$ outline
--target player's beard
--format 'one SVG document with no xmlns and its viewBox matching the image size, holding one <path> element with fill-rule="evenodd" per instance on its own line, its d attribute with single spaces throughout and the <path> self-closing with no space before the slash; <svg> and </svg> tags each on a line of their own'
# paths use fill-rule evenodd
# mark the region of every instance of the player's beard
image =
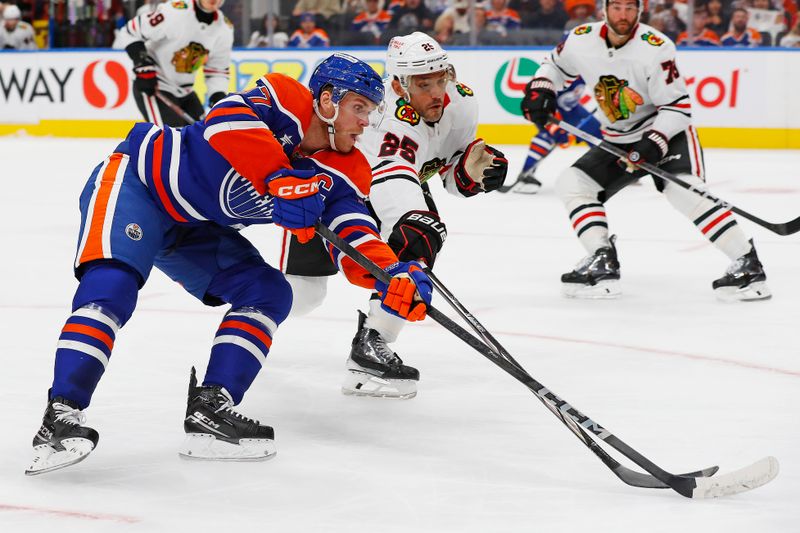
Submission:
<svg viewBox="0 0 800 533">
<path fill-rule="evenodd" d="M 635 18 L 632 22 L 624 19 L 618 21 L 615 23 L 608 22 L 609 26 L 614 33 L 620 37 L 628 37 L 632 34 L 633 29 L 636 25 L 637 20 Z"/>
</svg>

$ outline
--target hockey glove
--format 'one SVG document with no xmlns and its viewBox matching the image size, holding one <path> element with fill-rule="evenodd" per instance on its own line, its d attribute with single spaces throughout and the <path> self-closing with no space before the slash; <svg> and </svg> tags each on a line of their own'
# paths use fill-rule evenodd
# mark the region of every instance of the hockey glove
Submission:
<svg viewBox="0 0 800 533">
<path fill-rule="evenodd" d="M 314 237 L 315 231 L 314 226 L 321 216 L 324 208 L 324 204 L 319 193 L 319 183 L 314 170 L 281 169 L 267 177 L 266 181 L 268 193 L 273 197 L 273 204 L 272 219 L 275 224 L 284 228 L 296 235 L 300 243 L 306 243 Z"/>
<path fill-rule="evenodd" d="M 473 196 L 480 192 L 489 192 L 495 190 L 501 186 L 506 178 L 508 162 L 503 153 L 489 146 L 481 139 L 477 139 L 468 145 L 466 149 L 457 162 L 454 174 L 456 185 L 460 193 L 467 197 Z"/>
<path fill-rule="evenodd" d="M 410 321 L 416 321 L 424 319 L 432 297 L 432 283 L 423 270 L 421 265 L 415 261 L 395 263 L 385 268 L 385 271 L 393 276 L 389 284 L 377 280 L 375 286 L 381 298 L 381 307 L 390 313 Z"/>
<path fill-rule="evenodd" d="M 208 99 L 209 107 L 212 107 L 218 102 L 222 99 L 226 97 L 226 93 L 221 91 L 219 91 L 210 95 Z"/>
<path fill-rule="evenodd" d="M 394 226 L 387 243 L 401 261 L 422 261 L 431 268 L 447 236 L 446 227 L 436 212 L 416 210 L 409 212 L 402 216 Z"/>
<path fill-rule="evenodd" d="M 642 139 L 631 146 L 625 159 L 620 159 L 618 163 L 625 168 L 627 172 L 634 172 L 639 164 L 644 163 L 656 164 L 668 154 L 668 138 L 656 130 L 650 130 L 643 135 Z"/>
<path fill-rule="evenodd" d="M 547 125 L 549 118 L 553 116 L 557 110 L 557 104 L 556 95 L 553 83 L 549 80 L 545 78 L 533 78 L 525 87 L 524 97 L 521 102 L 521 110 L 524 117 L 528 120 L 535 123 L 541 130 Z"/>
<path fill-rule="evenodd" d="M 157 78 L 156 65 L 152 58 L 149 56 L 143 41 L 136 41 L 126 47 L 126 51 L 134 64 L 133 70 L 135 77 L 133 84 L 134 89 L 149 96 L 154 96 L 157 86 Z"/>
</svg>

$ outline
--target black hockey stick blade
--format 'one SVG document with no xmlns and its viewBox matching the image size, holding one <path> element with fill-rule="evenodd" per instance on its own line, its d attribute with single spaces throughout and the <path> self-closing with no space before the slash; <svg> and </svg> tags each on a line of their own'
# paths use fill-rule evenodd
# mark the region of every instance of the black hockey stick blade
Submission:
<svg viewBox="0 0 800 533">
<path fill-rule="evenodd" d="M 785 223 L 772 223 L 764 220 L 713 195 L 703 189 L 690 184 L 673 174 L 654 165 L 645 162 L 637 165 L 641 169 L 646 171 L 650 174 L 674 183 L 681 187 L 707 199 L 724 209 L 728 209 L 746 219 L 779 235 L 785 236 L 800 232 L 800 216 Z M 602 140 L 583 130 L 563 121 L 551 119 L 551 123 L 597 147 L 607 152 L 623 159 L 627 157 L 626 152 L 620 148 Z"/>
<path fill-rule="evenodd" d="M 588 436 L 587 431 L 611 446 L 662 483 L 687 498 L 711 498 L 740 493 L 759 487 L 774 479 L 778 472 L 778 461 L 773 457 L 768 457 L 744 468 L 715 478 L 691 477 L 671 474 L 656 465 L 595 421 L 585 415 L 537 381 L 518 364 L 513 363 L 500 355 L 497 351 L 481 341 L 433 307 L 428 306 L 428 315 L 433 319 L 523 384 L 592 451 L 623 481 L 634 486 L 649 488 L 663 488 L 634 471 L 630 471 L 608 455 L 597 442 Z M 388 282 L 391 277 L 373 262 L 325 226 L 318 222 L 316 230 L 323 238 L 348 256 L 378 279 Z"/>
<path fill-rule="evenodd" d="M 157 98 L 190 125 L 197 121 L 183 109 L 175 102 L 161 92 L 156 90 L 155 94 Z"/>
</svg>

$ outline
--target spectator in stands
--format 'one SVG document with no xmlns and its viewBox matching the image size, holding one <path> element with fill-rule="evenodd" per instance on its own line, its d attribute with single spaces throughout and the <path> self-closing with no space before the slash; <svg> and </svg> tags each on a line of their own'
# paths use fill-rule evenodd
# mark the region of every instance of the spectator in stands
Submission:
<svg viewBox="0 0 800 533">
<path fill-rule="evenodd" d="M 728 31 L 730 22 L 730 17 L 723 5 L 722 0 L 709 0 L 707 4 L 708 10 L 708 21 L 706 25 L 707 28 L 713 31 L 719 36 L 723 35 Z"/>
<path fill-rule="evenodd" d="M 528 27 L 535 29 L 544 29 L 563 30 L 568 19 L 567 15 L 560 3 L 555 0 L 539 0 L 539 8 L 528 23 Z M 487 15 L 487 25 L 488 23 L 488 13 Z"/>
<path fill-rule="evenodd" d="M 491 0 L 490 7 L 486 12 L 485 16 L 486 22 L 486 30 L 495 32 L 503 36 L 507 36 L 509 32 L 519 30 L 521 26 L 521 20 L 519 14 L 514 10 L 507 6 L 509 0 Z"/>
<path fill-rule="evenodd" d="M 688 31 L 685 31 L 678 35 L 676 42 L 676 46 L 716 47 L 720 45 L 720 40 L 718 35 L 714 32 L 706 27 L 708 20 L 708 10 L 706 5 L 701 3 L 696 3 L 694 9 L 692 23 L 692 28 L 691 39 Z"/>
<path fill-rule="evenodd" d="M 21 12 L 18 6 L 13 4 L 6 4 L 2 13 L 3 22 L 0 28 L 0 45 L 4 49 L 29 50 L 36 50 L 37 46 L 35 41 L 33 27 L 28 23 L 21 20 Z"/>
<path fill-rule="evenodd" d="M 449 43 L 455 34 L 468 34 L 471 30 L 469 12 L 469 0 L 454 0 L 452 6 L 444 10 L 436 20 L 434 26 L 434 34 L 437 40 L 441 43 Z"/>
<path fill-rule="evenodd" d="M 674 0 L 657 0 L 653 5 L 650 15 L 649 23 L 661 31 L 673 40 L 677 39 L 677 36 L 686 29 L 686 25 L 684 21 L 685 16 L 681 16 L 681 10 L 687 6 L 680 3 L 676 4 Z"/>
<path fill-rule="evenodd" d="M 749 15 L 748 10 L 741 8 L 737 8 L 733 10 L 731 18 L 731 30 L 722 36 L 722 45 L 728 47 L 756 47 L 761 46 L 762 41 L 762 37 L 758 31 L 748 26 L 749 20 Z"/>
<path fill-rule="evenodd" d="M 289 36 L 280 27 L 280 21 L 277 15 L 270 16 L 270 14 L 265 14 L 262 20 L 261 28 L 252 33 L 250 40 L 246 48 L 284 48 L 288 46 Z M 272 28 L 272 36 L 270 37 L 268 29 L 271 21 Z"/>
<path fill-rule="evenodd" d="M 798 18 L 789 33 L 786 34 L 780 41 L 779 45 L 782 47 L 800 47 L 800 18 Z"/>
<path fill-rule="evenodd" d="M 374 44 L 379 44 L 381 35 L 385 32 L 392 17 L 390 13 L 382 8 L 382 4 L 383 0 L 366 0 L 365 5 L 365 9 L 356 15 L 351 24 L 351 29 L 355 32 L 368 33 L 374 36 Z"/>
<path fill-rule="evenodd" d="M 292 12 L 292 16 L 296 18 L 300 23 L 299 18 L 302 14 L 310 13 L 315 16 L 315 22 L 319 25 L 323 26 L 329 23 L 333 17 L 339 15 L 342 11 L 340 0 L 298 0 Z"/>
<path fill-rule="evenodd" d="M 316 16 L 312 13 L 300 13 L 299 18 L 300 28 L 293 33 L 288 43 L 288 47 L 301 48 L 317 48 L 330 46 L 330 40 L 327 33 L 322 29 L 316 27 Z"/>
<path fill-rule="evenodd" d="M 584 24 L 597 21 L 595 14 L 596 5 L 594 0 L 564 0 L 564 6 L 569 18 L 564 28 L 567 31 Z"/>
<path fill-rule="evenodd" d="M 765 33 L 770 35 L 768 42 L 764 43 L 768 45 L 772 43 L 777 34 L 786 30 L 786 22 L 783 12 L 776 9 L 771 5 L 770 0 L 752 0 L 752 6 L 747 8 L 749 19 L 748 26 L 762 34 L 762 42 Z"/>
<path fill-rule="evenodd" d="M 427 32 L 433 29 L 435 18 L 433 14 L 424 4 L 421 0 L 405 0 L 404 5 L 398 7 L 394 13 L 391 21 L 389 27 L 400 34 L 409 34 L 415 31 L 420 31 Z"/>
</svg>

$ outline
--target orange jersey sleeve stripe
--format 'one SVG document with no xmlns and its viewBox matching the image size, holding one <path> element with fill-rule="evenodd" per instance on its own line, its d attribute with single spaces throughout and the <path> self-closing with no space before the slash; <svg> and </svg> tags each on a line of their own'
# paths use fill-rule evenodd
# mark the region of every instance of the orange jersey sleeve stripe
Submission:
<svg viewBox="0 0 800 533">
<path fill-rule="evenodd" d="M 162 176 L 163 141 L 164 136 L 163 131 L 153 143 L 153 179 L 158 197 L 170 216 L 175 220 L 179 222 L 188 222 L 185 218 L 179 214 L 175 208 L 164 187 Z"/>
<path fill-rule="evenodd" d="M 382 241 L 376 240 L 372 240 L 360 245 L 357 249 L 375 263 L 382 269 L 390 265 L 399 261 L 396 255 L 387 244 Z M 352 284 L 369 289 L 374 289 L 375 285 L 375 278 L 364 269 L 348 257 L 343 257 L 341 263 L 343 272 L 347 278 Z"/>
<path fill-rule="evenodd" d="M 354 232 L 358 231 L 370 234 L 380 239 L 380 236 L 372 229 L 367 226 L 362 226 L 359 225 L 355 226 L 350 226 L 339 231 L 338 234 L 341 238 L 345 239 Z"/>
<path fill-rule="evenodd" d="M 251 116 L 258 119 L 257 115 L 253 110 L 246 106 L 239 106 L 235 107 L 216 107 L 212 109 L 206 117 L 206 121 L 223 116 L 242 114 Z"/>
<path fill-rule="evenodd" d="M 109 200 L 115 182 L 115 178 L 124 154 L 114 153 L 109 157 L 109 161 L 103 173 L 92 211 L 87 217 L 88 234 L 85 246 L 78 262 L 80 263 L 104 257 L 102 242 L 102 237 Z"/>
<path fill-rule="evenodd" d="M 99 329 L 91 326 L 81 324 L 67 323 L 62 330 L 62 332 L 83 334 L 96 339 L 104 343 L 110 351 L 111 349 L 112 351 L 114 342 L 112 338 L 106 333 Z"/>
<path fill-rule="evenodd" d="M 254 129 L 221 131 L 212 136 L 209 140 L 209 144 L 226 159 L 236 171 L 252 183 L 258 193 L 264 195 L 267 189 L 265 179 L 269 175 L 281 169 L 290 168 L 290 163 L 280 144 L 269 130 L 260 128 Z"/>
</svg>

